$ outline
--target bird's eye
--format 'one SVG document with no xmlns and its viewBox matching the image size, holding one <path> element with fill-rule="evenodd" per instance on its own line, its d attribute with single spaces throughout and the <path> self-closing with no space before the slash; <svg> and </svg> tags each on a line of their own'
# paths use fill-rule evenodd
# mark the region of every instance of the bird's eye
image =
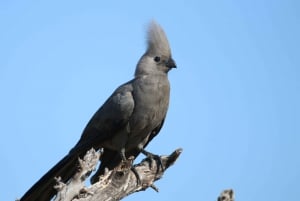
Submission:
<svg viewBox="0 0 300 201">
<path fill-rule="evenodd" d="M 160 61 L 160 57 L 158 56 L 157 55 L 154 59 L 155 62 L 159 62 Z"/>
</svg>

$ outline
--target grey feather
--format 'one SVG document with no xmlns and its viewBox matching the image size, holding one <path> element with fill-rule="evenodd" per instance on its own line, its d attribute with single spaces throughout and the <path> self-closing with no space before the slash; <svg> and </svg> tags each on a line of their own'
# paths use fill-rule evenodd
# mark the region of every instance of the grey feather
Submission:
<svg viewBox="0 0 300 201">
<path fill-rule="evenodd" d="M 168 40 L 164 31 L 160 25 L 155 21 L 151 21 L 151 22 L 148 29 L 147 40 L 147 54 L 154 55 L 164 55 L 169 56 L 171 55 L 171 51 Z"/>
<path fill-rule="evenodd" d="M 76 171 L 78 157 L 82 157 L 90 148 L 99 149 L 105 149 L 101 159 L 101 164 L 99 169 L 91 181 L 93 182 L 97 181 L 99 175 L 103 174 L 105 166 L 111 169 L 115 167 L 125 158 L 132 156 L 136 157 L 149 143 L 159 132 L 162 127 L 169 106 L 170 86 L 167 75 L 171 68 L 176 67 L 175 63 L 171 56 L 171 50 L 166 35 L 163 30 L 156 22 L 152 21 L 149 26 L 147 37 L 147 50 L 140 59 L 136 67 L 135 78 L 117 88 L 91 119 L 84 130 L 80 139 L 67 155 L 51 169 L 34 185 L 25 194 L 20 201 L 49 201 L 55 194 L 53 187 L 55 183 L 53 178 L 60 176 L 63 182 L 67 182 Z"/>
</svg>

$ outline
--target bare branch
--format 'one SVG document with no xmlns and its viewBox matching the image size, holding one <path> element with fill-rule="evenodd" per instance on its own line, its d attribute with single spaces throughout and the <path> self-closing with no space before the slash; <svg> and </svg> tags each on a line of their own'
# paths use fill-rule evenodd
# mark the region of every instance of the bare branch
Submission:
<svg viewBox="0 0 300 201">
<path fill-rule="evenodd" d="M 58 191 L 57 196 L 56 196 L 54 201 L 71 201 L 74 197 L 78 195 L 78 193 L 84 189 L 85 189 L 85 187 L 84 183 L 86 179 L 95 168 L 99 159 L 100 155 L 100 152 L 96 152 L 93 148 L 87 152 L 83 159 L 78 159 L 79 163 L 79 167 L 78 171 L 66 185 L 62 181 L 61 183 L 61 178 L 55 178 L 57 182 L 57 185 L 53 187 Z"/>
<path fill-rule="evenodd" d="M 154 184 L 155 181 L 161 178 L 165 170 L 175 163 L 182 151 L 182 149 L 177 149 L 168 156 L 161 156 L 157 159 L 146 158 L 132 168 L 132 159 L 129 160 L 119 165 L 116 169 L 106 172 L 105 175 L 101 176 L 99 182 L 96 183 L 89 187 L 85 187 L 84 183 L 86 179 L 97 164 L 100 154 L 94 150 L 90 150 L 86 155 L 83 160 L 80 160 L 80 166 L 79 170 L 69 182 L 65 184 L 58 179 L 58 183 L 55 187 L 58 191 L 55 201 L 107 201 L 111 201 L 120 200 L 130 194 L 147 189 L 149 187 L 153 188 L 156 192 L 158 189 Z"/>
<path fill-rule="evenodd" d="M 228 190 L 224 190 L 220 195 L 218 198 L 218 201 L 234 201 L 235 197 L 234 199 L 234 191 L 231 189 L 226 189 Z"/>
</svg>

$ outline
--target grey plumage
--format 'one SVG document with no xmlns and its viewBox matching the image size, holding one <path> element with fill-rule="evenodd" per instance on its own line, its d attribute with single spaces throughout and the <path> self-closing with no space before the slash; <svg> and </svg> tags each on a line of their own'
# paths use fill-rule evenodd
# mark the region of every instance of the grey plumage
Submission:
<svg viewBox="0 0 300 201">
<path fill-rule="evenodd" d="M 85 128 L 79 141 L 64 158 L 44 175 L 21 199 L 21 201 L 49 201 L 55 194 L 53 187 L 55 183 L 53 178 L 59 176 L 65 181 L 69 180 L 76 170 L 77 158 L 82 156 L 91 148 L 99 149 L 103 148 L 104 152 L 101 158 L 101 164 L 98 171 L 92 179 L 92 182 L 97 181 L 99 175 L 103 173 L 105 167 L 111 169 L 117 166 L 123 160 L 131 156 L 136 157 L 159 132 L 165 119 L 169 103 L 170 86 L 167 75 L 170 69 L 176 67 L 174 60 L 172 58 L 169 43 L 163 30 L 156 22 L 152 21 L 149 27 L 147 37 L 147 49 L 144 55 L 140 59 L 137 65 L 134 79 L 118 87 L 113 93 L 94 115 Z"/>
<path fill-rule="evenodd" d="M 149 27 L 147 35 L 147 54 L 154 55 L 171 55 L 171 52 L 168 40 L 164 31 L 155 21 L 152 21 Z"/>
</svg>

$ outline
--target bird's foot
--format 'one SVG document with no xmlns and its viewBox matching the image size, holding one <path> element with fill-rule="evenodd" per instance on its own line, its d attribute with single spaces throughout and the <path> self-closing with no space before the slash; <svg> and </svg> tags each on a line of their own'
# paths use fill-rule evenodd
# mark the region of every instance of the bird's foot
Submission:
<svg viewBox="0 0 300 201">
<path fill-rule="evenodd" d="M 142 185 L 141 178 L 134 165 L 133 167 L 132 165 L 131 170 L 134 174 L 136 176 L 137 182 L 137 186 L 138 186 Z"/>
<path fill-rule="evenodd" d="M 142 148 L 141 153 L 142 153 L 147 157 L 150 159 L 149 166 L 150 164 L 150 169 L 154 168 L 153 167 L 152 161 L 154 160 L 158 163 L 157 166 L 157 170 L 158 172 L 160 167 L 161 168 L 163 172 L 165 169 L 165 168 L 163 164 L 160 156 L 149 152 L 143 149 Z"/>
<path fill-rule="evenodd" d="M 128 170 L 132 168 L 133 167 L 133 163 L 134 157 L 129 157 L 129 158 L 124 160 L 123 158 L 120 165 L 120 170 Z"/>
<path fill-rule="evenodd" d="M 126 171 L 130 169 L 134 174 L 136 176 L 137 182 L 137 186 L 141 185 L 141 180 L 139 174 L 136 169 L 134 165 L 133 164 L 134 157 L 132 156 L 131 156 L 127 159 L 122 159 L 122 161 L 119 167 L 120 170 L 123 171 L 125 170 Z"/>
</svg>

